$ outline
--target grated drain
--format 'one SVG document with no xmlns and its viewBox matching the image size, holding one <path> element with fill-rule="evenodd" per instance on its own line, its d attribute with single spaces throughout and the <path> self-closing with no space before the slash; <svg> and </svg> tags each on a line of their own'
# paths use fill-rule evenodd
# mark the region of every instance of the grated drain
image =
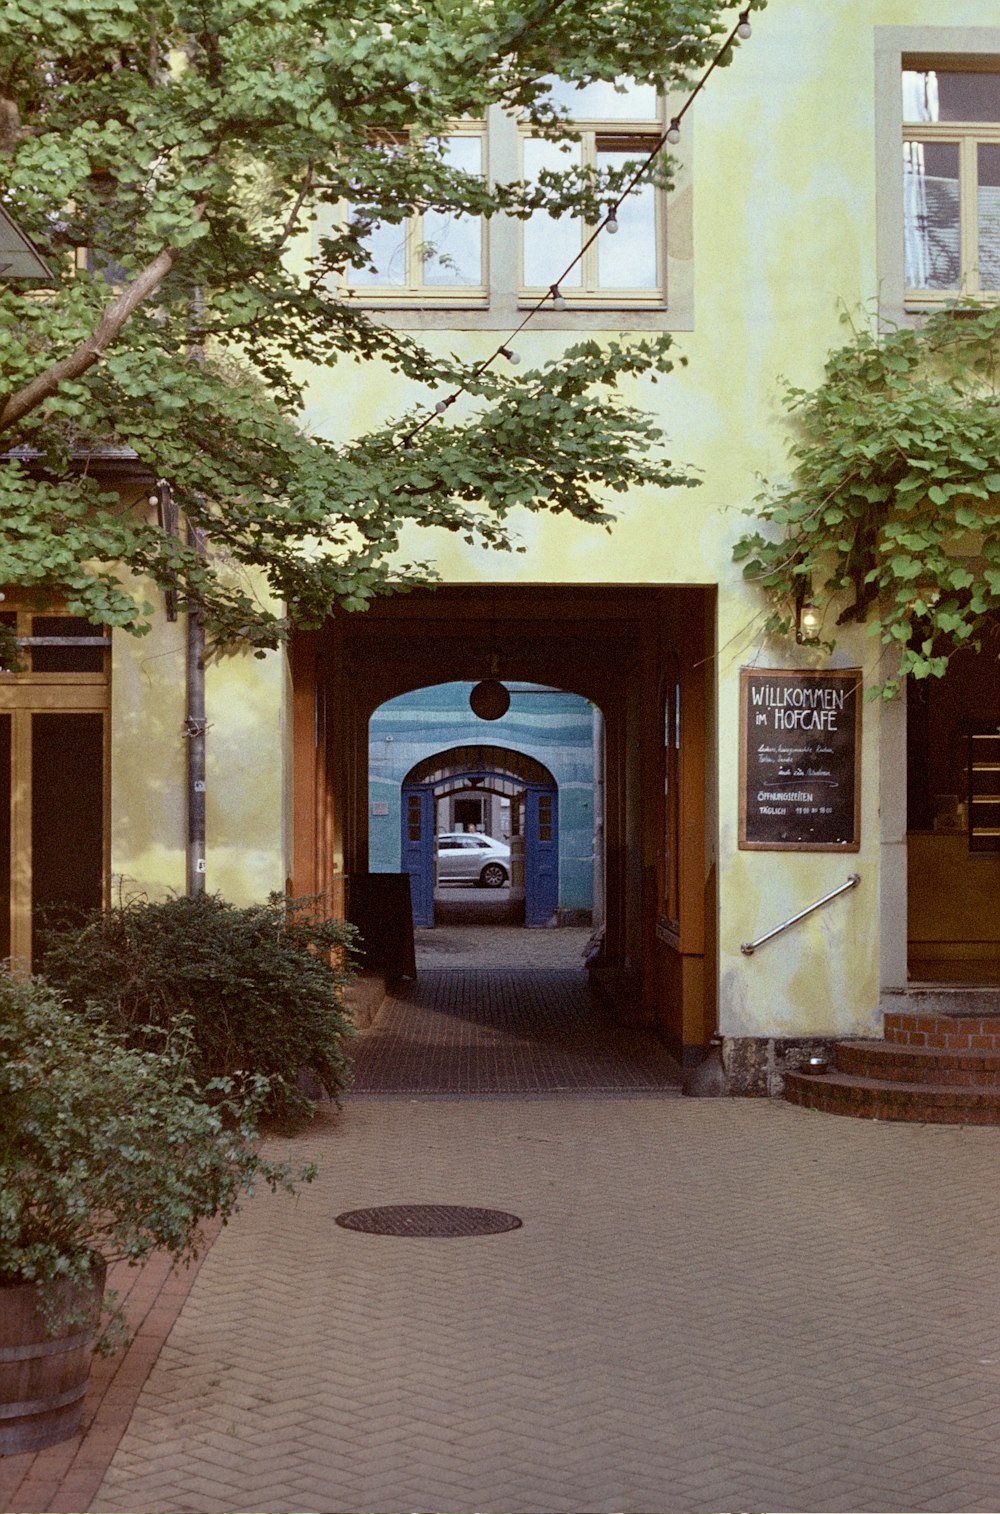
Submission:
<svg viewBox="0 0 1000 1514">
<path fill-rule="evenodd" d="M 335 1223 L 346 1229 L 367 1233 L 401 1237 L 439 1238 L 490 1235 L 514 1230 L 522 1226 L 521 1218 L 509 1213 L 475 1207 L 423 1204 L 400 1204 L 352 1210 L 336 1216 Z"/>
</svg>

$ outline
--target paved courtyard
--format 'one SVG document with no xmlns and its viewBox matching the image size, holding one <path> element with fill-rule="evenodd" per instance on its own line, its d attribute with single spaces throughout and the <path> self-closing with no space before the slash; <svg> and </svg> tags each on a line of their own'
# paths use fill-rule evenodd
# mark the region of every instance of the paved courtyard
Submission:
<svg viewBox="0 0 1000 1514">
<path fill-rule="evenodd" d="M 258 1194 L 214 1241 L 184 1301 L 164 1305 L 166 1324 L 132 1349 L 81 1440 L 28 1458 L 0 1458 L 0 1501 L 6 1509 L 164 1513 L 463 1514 L 678 1514 L 682 1511 L 994 1511 L 1000 1508 L 1000 1311 L 997 1304 L 999 1130 L 865 1123 L 759 1101 L 686 1099 L 664 1089 L 573 1087 L 560 1093 L 480 1095 L 354 1094 L 295 1139 L 269 1140 L 270 1154 L 319 1162 L 321 1176 L 296 1199 Z M 424 1238 L 357 1233 L 335 1223 L 346 1210 L 400 1204 L 483 1206 L 517 1216 L 521 1228 L 486 1236 Z M 487 1034 L 479 972 L 440 969 L 444 933 L 432 933 L 420 976 L 440 979 L 465 1040 Z M 528 1007 L 542 980 L 580 987 L 572 962 L 555 965 L 568 942 L 548 932 L 550 956 L 536 969 L 499 969 Z M 519 932 L 496 932 L 491 949 L 517 955 Z M 439 1013 L 404 996 L 387 1016 Z M 145 1292 L 154 1301 L 162 1281 L 151 1273 Z M 464 936 L 452 956 L 474 949 Z"/>
<path fill-rule="evenodd" d="M 999 1131 L 858 1123 L 763 1102 L 585 1098 L 559 1101 L 363 1100 L 320 1122 L 293 1150 L 321 1162 L 321 1179 L 296 1202 L 261 1195 L 216 1242 L 147 1384 L 93 1506 L 104 1511 L 396 1511 L 995 1510 L 1000 1504 L 1000 1331 L 996 1295 Z M 485 1206 L 519 1215 L 522 1229 L 479 1238 L 411 1239 L 352 1233 L 333 1223 L 342 1210 L 408 1201 Z"/>
</svg>

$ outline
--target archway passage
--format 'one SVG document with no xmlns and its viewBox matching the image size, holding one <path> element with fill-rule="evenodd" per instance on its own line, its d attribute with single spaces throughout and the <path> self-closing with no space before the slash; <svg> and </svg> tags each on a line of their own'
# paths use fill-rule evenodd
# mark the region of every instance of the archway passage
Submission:
<svg viewBox="0 0 1000 1514">
<path fill-rule="evenodd" d="M 332 614 L 320 631 L 296 636 L 292 649 L 294 709 L 294 870 L 290 885 L 300 894 L 327 893 L 342 908 L 344 877 L 368 871 L 371 826 L 368 727 L 374 710 L 396 696 L 451 681 L 475 682 L 491 676 L 573 692 L 604 714 L 599 847 L 594 861 L 603 874 L 603 946 L 593 974 L 620 1010 L 648 1015 L 676 1056 L 695 1064 L 716 1024 L 715 729 L 711 689 L 715 588 L 619 585 L 585 586 L 446 585 L 376 602 L 365 615 Z"/>
<path fill-rule="evenodd" d="M 525 926 L 535 929 L 555 922 L 559 899 L 559 823 L 558 785 L 546 767 L 529 755 L 498 746 L 471 744 L 430 756 L 410 770 L 402 784 L 401 823 L 401 867 L 410 875 L 414 925 L 427 928 L 435 924 L 435 887 L 439 876 L 463 878 L 486 887 L 512 882 L 523 890 Z M 472 789 L 506 798 L 516 822 L 506 858 L 475 830 L 439 836 L 435 823 L 439 800 Z"/>
</svg>

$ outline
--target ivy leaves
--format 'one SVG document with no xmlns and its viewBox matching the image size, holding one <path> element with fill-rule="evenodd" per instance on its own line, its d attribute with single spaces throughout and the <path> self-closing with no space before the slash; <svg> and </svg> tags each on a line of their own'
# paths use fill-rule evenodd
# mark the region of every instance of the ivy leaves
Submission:
<svg viewBox="0 0 1000 1514">
<path fill-rule="evenodd" d="M 796 426 L 791 484 L 761 496 L 756 514 L 761 521 L 782 528 L 778 537 L 757 529 L 744 535 L 733 550 L 746 578 L 764 587 L 774 607 L 767 629 L 784 635 L 790 628 L 795 598 L 821 582 L 840 623 L 867 619 L 884 644 L 899 648 L 899 675 L 884 679 L 880 691 L 889 698 L 904 677 L 942 676 L 956 647 L 978 646 L 989 616 L 1000 609 L 1000 397 L 996 382 L 1000 345 L 1000 309 L 942 310 L 920 326 L 877 336 L 863 330 L 828 359 L 824 383 L 813 393 L 790 389 L 787 395 Z"/>
</svg>

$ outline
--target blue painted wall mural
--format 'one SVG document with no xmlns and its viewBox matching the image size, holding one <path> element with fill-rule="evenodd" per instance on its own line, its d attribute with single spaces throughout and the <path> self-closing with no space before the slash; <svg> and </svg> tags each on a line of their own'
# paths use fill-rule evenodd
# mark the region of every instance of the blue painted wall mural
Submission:
<svg viewBox="0 0 1000 1514">
<path fill-rule="evenodd" d="M 389 700 L 374 713 L 369 724 L 369 866 L 375 873 L 401 870 L 401 782 L 416 764 L 437 753 L 467 743 L 498 745 L 529 755 L 549 769 L 558 784 L 558 838 L 559 910 L 584 912 L 593 908 L 594 792 L 594 710 L 589 701 L 577 695 L 525 683 L 508 682 L 512 702 L 506 715 L 495 721 L 478 720 L 469 707 L 470 682 L 434 685 Z"/>
</svg>

